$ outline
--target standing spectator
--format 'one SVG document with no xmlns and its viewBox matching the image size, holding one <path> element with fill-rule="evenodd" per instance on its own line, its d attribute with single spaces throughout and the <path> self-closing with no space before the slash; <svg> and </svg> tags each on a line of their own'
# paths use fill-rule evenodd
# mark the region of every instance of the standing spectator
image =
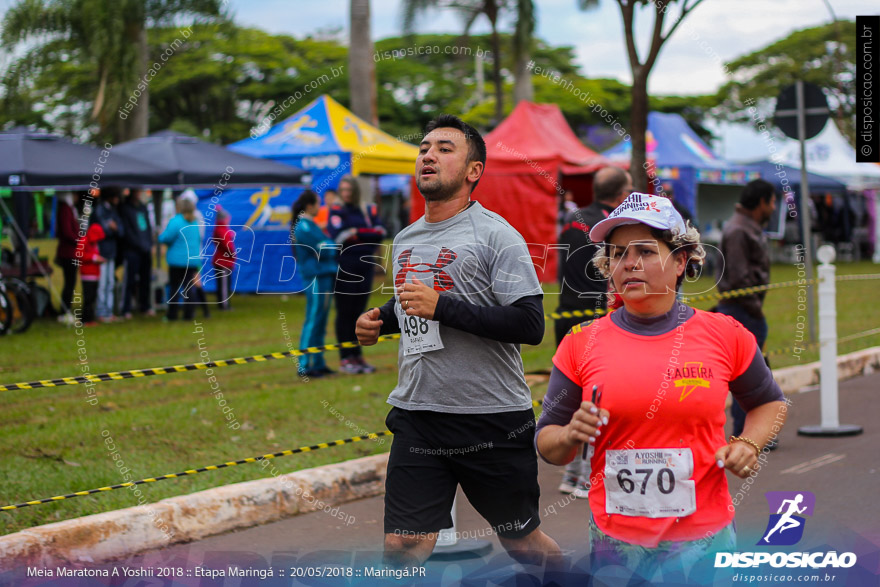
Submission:
<svg viewBox="0 0 880 587">
<path fill-rule="evenodd" d="M 152 228 L 147 208 L 141 199 L 142 193 L 137 189 L 131 189 L 128 196 L 119 209 L 124 229 L 123 248 L 125 267 L 125 277 L 121 312 L 126 319 L 132 318 L 132 298 L 136 295 L 140 312 L 149 316 L 156 315 L 151 306 L 150 296 L 152 255 Z"/>
<path fill-rule="evenodd" d="M 569 214 L 565 217 L 559 243 L 564 246 L 559 265 L 560 289 L 560 302 L 556 312 L 579 310 L 604 310 L 608 283 L 595 267 L 592 258 L 598 247 L 589 238 L 590 229 L 610 214 L 632 191 L 632 182 L 630 174 L 616 167 L 605 167 L 596 173 L 593 184 L 594 202 Z M 556 341 L 558 345 L 569 329 L 584 321 L 583 317 L 555 320 Z"/>
<path fill-rule="evenodd" d="M 230 286 L 231 278 L 236 261 L 236 251 L 234 241 L 236 234 L 229 226 L 230 216 L 229 212 L 217 205 L 216 210 L 216 221 L 212 237 L 216 247 L 212 257 L 212 265 L 216 281 L 218 306 L 220 310 L 230 310 L 229 298 L 233 295 Z"/>
<path fill-rule="evenodd" d="M 183 315 L 185 320 L 191 320 L 194 316 L 196 302 L 193 289 L 201 263 L 199 230 L 195 215 L 195 206 L 191 200 L 179 197 L 177 204 L 177 213 L 169 222 L 166 228 L 159 237 L 159 242 L 168 246 L 166 258 L 168 264 L 170 295 L 166 320 L 173 321 L 177 319 L 178 305 L 184 304 Z"/>
<path fill-rule="evenodd" d="M 589 230 L 605 218 L 632 192 L 632 180 L 628 172 L 615 167 L 605 167 L 596 173 L 593 184 L 594 201 L 588 206 L 569 212 L 565 218 L 560 236 L 560 244 L 567 248 L 560 254 L 560 302 L 556 312 L 592 310 L 606 310 L 606 295 L 608 283 L 595 266 L 593 258 L 598 246 L 589 239 Z M 559 491 L 583 499 L 587 498 L 590 485 L 589 459 L 577 457 L 565 467 Z M 590 318 L 574 317 L 557 319 L 554 326 L 557 347 L 570 328 Z"/>
<path fill-rule="evenodd" d="M 95 320 L 95 310 L 98 294 L 98 284 L 101 272 L 101 268 L 105 260 L 100 254 L 98 244 L 104 237 L 104 233 L 100 223 L 92 222 L 84 235 L 78 240 L 76 247 L 79 254 L 80 269 L 83 295 L 81 319 L 84 326 L 93 326 L 97 324 Z"/>
<path fill-rule="evenodd" d="M 124 236 L 124 228 L 118 212 L 118 207 L 121 193 L 118 187 L 102 188 L 98 205 L 94 209 L 94 221 L 100 224 L 104 233 L 104 237 L 99 243 L 99 251 L 104 260 L 101 266 L 100 278 L 98 283 L 97 316 L 99 321 L 107 323 L 115 321 L 114 314 L 116 275 L 116 260 L 121 240 Z"/>
<path fill-rule="evenodd" d="M 562 203 L 559 214 L 559 222 L 560 226 L 564 224 L 566 218 L 570 213 L 574 213 L 579 207 L 575 201 L 573 192 L 567 189 L 564 193 Z"/>
<path fill-rule="evenodd" d="M 301 277 L 306 286 L 306 316 L 300 342 L 300 349 L 323 346 L 337 267 L 337 254 L 335 242 L 314 222 L 314 215 L 318 213 L 320 204 L 318 196 L 310 190 L 305 190 L 293 205 L 292 210 L 293 251 Z M 304 355 L 299 367 L 300 374 L 310 377 L 320 377 L 334 373 L 327 367 L 322 352 Z"/>
<path fill-rule="evenodd" d="M 55 262 L 62 270 L 64 281 L 61 298 L 61 306 L 58 321 L 67 324 L 73 323 L 72 301 L 77 278 L 77 268 L 81 260 L 77 259 L 76 250 L 79 229 L 79 215 L 76 205 L 79 196 L 69 192 L 64 192 L 58 199 L 56 223 L 56 233 L 58 240 Z"/>
<path fill-rule="evenodd" d="M 324 205 L 320 206 L 318 213 L 315 215 L 314 220 L 317 225 L 326 231 L 328 224 L 330 211 L 334 208 L 338 206 L 338 195 L 335 190 L 329 189 L 324 192 Z"/>
<path fill-rule="evenodd" d="M 369 261 L 369 256 L 375 254 L 377 247 L 387 233 L 381 224 L 376 204 L 371 204 L 364 209 L 361 205 L 359 186 L 353 177 L 347 176 L 340 180 L 338 191 L 343 204 L 330 210 L 328 232 L 335 242 L 343 246 L 339 259 L 339 274 L 336 282 L 335 297 L 337 311 L 335 327 L 338 342 L 357 341 L 355 325 L 359 316 L 365 311 L 372 289 L 374 271 L 376 264 Z M 341 364 L 340 369 L 348 374 L 371 373 L 376 369 L 364 361 L 362 347 L 340 349 Z"/>
<path fill-rule="evenodd" d="M 766 225 L 776 207 L 776 195 L 773 185 L 762 179 L 750 181 L 743 189 L 733 217 L 725 225 L 720 246 L 722 258 L 719 268 L 721 272 L 718 283 L 719 292 L 769 284 L 770 264 L 768 241 L 762 227 Z M 759 349 L 763 350 L 768 333 L 768 326 L 762 307 L 766 291 L 753 294 L 735 297 L 718 303 L 717 312 L 733 317 L 754 335 Z M 730 408 L 733 419 L 733 436 L 741 436 L 746 414 L 735 400 Z"/>
<path fill-rule="evenodd" d="M 191 287 L 193 292 L 192 294 L 191 303 L 198 305 L 202 310 L 205 318 L 210 317 L 209 307 L 206 294 L 202 285 L 201 274 L 202 265 L 199 265 L 196 275 Z M 191 202 L 193 206 L 195 220 L 198 227 L 199 243 L 205 243 L 206 223 L 204 217 L 197 207 L 198 203 L 198 197 L 193 189 L 186 189 L 179 196 L 179 200 L 187 200 Z"/>
</svg>

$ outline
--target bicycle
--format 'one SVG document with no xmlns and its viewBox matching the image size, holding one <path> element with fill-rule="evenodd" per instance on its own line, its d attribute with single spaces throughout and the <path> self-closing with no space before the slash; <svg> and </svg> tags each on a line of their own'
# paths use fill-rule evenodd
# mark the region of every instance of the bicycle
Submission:
<svg viewBox="0 0 880 587">
<path fill-rule="evenodd" d="M 21 279 L 13 277 L 0 277 L 0 334 L 23 333 L 29 328 L 35 318 L 34 293 L 31 287 Z"/>
</svg>

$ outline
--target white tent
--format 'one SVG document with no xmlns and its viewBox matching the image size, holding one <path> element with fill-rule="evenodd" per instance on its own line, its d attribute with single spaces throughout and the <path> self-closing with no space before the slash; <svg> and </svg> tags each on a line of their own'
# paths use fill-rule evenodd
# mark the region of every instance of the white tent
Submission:
<svg viewBox="0 0 880 587">
<path fill-rule="evenodd" d="M 816 137 L 806 141 L 806 151 L 807 167 L 810 172 L 832 177 L 846 184 L 848 189 L 855 191 L 880 188 L 880 166 L 870 163 L 857 163 L 855 150 L 840 132 L 833 120 L 829 119 L 824 128 Z M 800 169 L 800 147 L 797 140 L 792 139 L 779 140 L 779 152 L 782 158 L 781 163 Z"/>
</svg>

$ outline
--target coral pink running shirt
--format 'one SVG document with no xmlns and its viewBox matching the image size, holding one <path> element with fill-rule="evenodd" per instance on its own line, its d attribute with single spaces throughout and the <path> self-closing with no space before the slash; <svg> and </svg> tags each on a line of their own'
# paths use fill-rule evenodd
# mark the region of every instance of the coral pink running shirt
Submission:
<svg viewBox="0 0 880 587">
<path fill-rule="evenodd" d="M 757 353 L 755 337 L 736 321 L 728 316 L 696 310 L 694 315 L 666 334 L 651 336 L 628 332 L 608 318 L 574 327 L 558 347 L 552 362 L 563 374 L 583 388 L 584 400 L 590 401 L 594 384 L 602 391 L 600 407 L 609 410 L 609 423 L 601 427 L 592 458 L 592 484 L 589 494 L 590 507 L 599 530 L 614 538 L 652 548 L 662 541 L 695 541 L 715 533 L 732 521 L 734 512 L 724 470 L 716 465 L 715 452 L 727 443 L 724 432 L 727 385 L 747 369 Z"/>
</svg>

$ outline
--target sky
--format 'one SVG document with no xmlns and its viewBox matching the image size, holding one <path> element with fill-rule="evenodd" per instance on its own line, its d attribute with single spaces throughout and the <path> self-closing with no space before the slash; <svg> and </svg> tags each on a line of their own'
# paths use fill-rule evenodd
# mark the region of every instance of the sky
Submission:
<svg viewBox="0 0 880 587">
<path fill-rule="evenodd" d="M 798 30 L 832 22 L 825 0 L 703 0 L 664 46 L 650 80 L 649 91 L 653 94 L 696 95 L 715 92 L 725 81 L 724 63 L 737 57 L 759 49 Z M 626 83 L 632 83 L 619 7 L 614 0 L 600 0 L 600 8 L 584 13 L 577 9 L 577 0 L 535 0 L 538 12 L 537 35 L 552 45 L 574 46 L 581 73 L 589 77 L 611 77 Z M 333 28 L 341 29 L 343 37 L 347 37 L 349 0 L 230 0 L 229 5 L 237 23 L 298 37 Z M 371 31 L 374 39 L 401 35 L 401 0 L 371 0 Z M 430 12 L 415 23 L 417 32 L 444 33 L 461 33 L 462 25 L 456 14 L 448 9 Z M 880 0 L 828 0 L 838 18 L 854 19 L 857 14 L 880 14 Z M 640 39 L 648 43 L 653 17 L 646 12 L 636 19 Z M 489 32 L 488 21 L 483 17 L 472 30 L 476 33 Z M 510 19 L 501 23 L 501 30 L 513 30 Z M 677 7 L 666 16 L 678 15 Z"/>
<path fill-rule="evenodd" d="M 656 95 L 697 95 L 713 93 L 726 82 L 724 63 L 764 47 L 798 30 L 832 22 L 828 3 L 839 19 L 853 19 L 860 14 L 880 14 L 880 0 L 703 0 L 663 46 L 649 82 L 649 93 Z M 620 13 L 616 0 L 601 0 L 597 9 L 585 13 L 577 9 L 578 0 L 535 0 L 537 7 L 537 36 L 553 46 L 572 45 L 582 74 L 591 78 L 608 77 L 632 83 Z M 342 40 L 347 39 L 349 0 L 226 0 L 237 24 L 300 38 L 335 29 Z M 713 145 L 723 157 L 748 158 L 754 148 L 760 148 L 756 134 L 747 128 L 732 129 L 727 125 L 708 124 L 722 137 Z M 371 0 L 371 32 L 374 39 L 401 35 L 401 0 Z M 458 16 L 448 9 L 429 12 L 416 20 L 416 31 L 426 33 L 461 33 L 462 24 Z M 640 56 L 644 56 L 653 18 L 646 10 L 636 16 Z M 481 18 L 471 30 L 477 34 L 489 32 L 488 20 Z M 500 22 L 500 30 L 512 31 L 513 23 L 509 17 Z M 17 0 L 0 0 L 1 14 Z M 675 2 L 667 18 L 677 16 L 680 2 Z"/>
</svg>

